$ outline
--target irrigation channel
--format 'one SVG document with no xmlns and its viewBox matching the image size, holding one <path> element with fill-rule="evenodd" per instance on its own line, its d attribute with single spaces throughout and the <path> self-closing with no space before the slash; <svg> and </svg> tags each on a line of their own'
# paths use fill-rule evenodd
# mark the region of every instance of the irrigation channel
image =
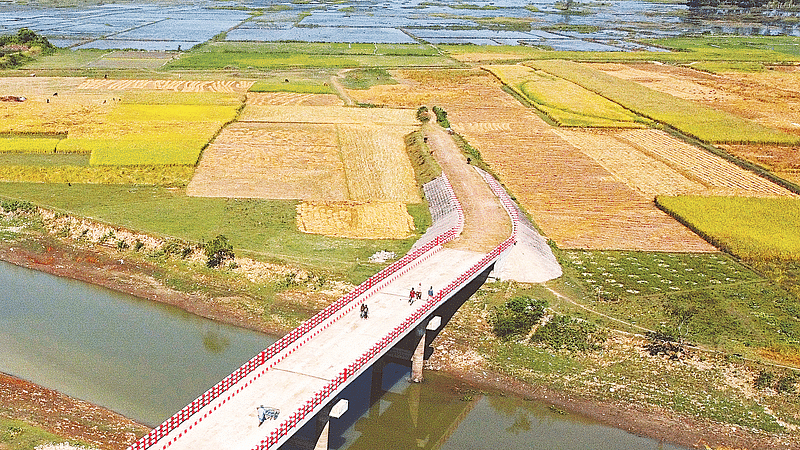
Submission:
<svg viewBox="0 0 800 450">
<path fill-rule="evenodd" d="M 36 383 L 109 408 L 150 426 L 164 420 L 276 339 L 273 337 L 204 319 L 170 306 L 136 298 L 79 281 L 66 279 L 0 262 L 0 370 Z M 331 422 L 330 449 L 381 449 L 410 448 L 473 449 L 484 448 L 525 449 L 678 449 L 573 415 L 563 415 L 542 404 L 511 396 L 487 395 L 459 389 L 456 381 L 429 371 L 423 384 L 408 383 L 409 368 L 388 363 L 381 377 L 374 377 L 370 369 L 341 394 L 351 402 L 348 414 Z"/>
</svg>

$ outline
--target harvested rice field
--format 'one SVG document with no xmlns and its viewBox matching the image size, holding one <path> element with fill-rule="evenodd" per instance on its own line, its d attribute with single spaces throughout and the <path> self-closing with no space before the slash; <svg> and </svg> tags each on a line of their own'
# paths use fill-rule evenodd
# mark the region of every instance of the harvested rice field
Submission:
<svg viewBox="0 0 800 450">
<path fill-rule="evenodd" d="M 414 219 L 408 212 L 404 203 L 400 202 L 360 202 L 345 201 L 341 202 L 303 202 L 297 205 L 297 220 L 298 228 L 304 232 L 345 238 L 366 239 L 398 239 L 411 236 L 414 229 Z"/>
<path fill-rule="evenodd" d="M 247 98 L 248 105 L 257 106 L 342 106 L 342 101 L 338 96 L 331 94 L 311 94 L 287 92 L 270 92 L 268 93 L 248 93 Z"/>
<path fill-rule="evenodd" d="M 77 88 L 91 90 L 112 90 L 116 91 L 137 90 L 159 90 L 181 92 L 211 92 L 234 93 L 246 93 L 255 81 L 234 80 L 216 81 L 163 80 L 121 80 L 99 79 L 87 79 Z"/>
<path fill-rule="evenodd" d="M 691 69 L 691 68 L 649 63 L 635 64 L 590 64 L 593 68 L 617 77 L 638 83 L 651 89 L 681 98 L 693 101 L 749 119 L 769 127 L 775 128 L 800 136 L 800 78 L 796 72 L 772 71 L 761 73 L 735 73 L 713 74 Z"/>
<path fill-rule="evenodd" d="M 336 106 L 275 105 L 274 100 L 280 97 L 269 94 L 250 94 L 241 120 L 224 129 L 205 151 L 187 191 L 189 196 L 241 198 L 294 199 L 307 201 L 298 207 L 298 227 L 304 231 L 334 236 L 384 238 L 406 238 L 413 229 L 413 221 L 403 205 L 422 201 L 403 137 L 419 128 L 413 110 L 394 110 L 383 108 L 351 108 Z M 302 95 L 307 103 L 314 103 L 311 96 Z M 322 105 L 331 97 L 320 94 Z"/>
<path fill-rule="evenodd" d="M 717 156 L 679 140 L 659 130 L 622 130 L 608 131 L 568 130 L 560 129 L 556 132 L 571 144 L 596 160 L 626 184 L 652 198 L 657 195 L 677 195 L 682 194 L 755 197 L 790 196 L 795 195 L 784 188 Z"/>
<path fill-rule="evenodd" d="M 462 72 L 465 76 L 459 77 L 454 70 L 448 73 L 400 71 L 393 73 L 400 85 L 377 86 L 364 91 L 347 91 L 359 101 L 403 106 L 438 105 L 446 110 L 452 126 L 480 151 L 482 156 L 530 214 L 545 234 L 563 248 L 608 249 L 683 252 L 709 252 L 717 249 L 656 208 L 650 195 L 645 195 L 621 181 L 600 163 L 561 137 L 530 108 L 526 108 L 502 90 L 499 82 L 489 74 L 476 71 Z"/>
</svg>

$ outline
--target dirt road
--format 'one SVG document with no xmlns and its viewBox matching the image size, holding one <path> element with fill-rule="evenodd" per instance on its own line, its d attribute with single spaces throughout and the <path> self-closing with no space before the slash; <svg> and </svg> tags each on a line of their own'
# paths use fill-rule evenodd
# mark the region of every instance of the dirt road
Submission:
<svg viewBox="0 0 800 450">
<path fill-rule="evenodd" d="M 473 167 L 467 163 L 466 158 L 448 133 L 437 125 L 430 124 L 425 126 L 424 132 L 434 156 L 448 178 L 463 209 L 465 217 L 464 230 L 460 237 L 449 243 L 446 247 L 488 253 L 511 235 L 511 223 L 508 215 L 497 198 L 491 191 L 486 183 Z"/>
</svg>

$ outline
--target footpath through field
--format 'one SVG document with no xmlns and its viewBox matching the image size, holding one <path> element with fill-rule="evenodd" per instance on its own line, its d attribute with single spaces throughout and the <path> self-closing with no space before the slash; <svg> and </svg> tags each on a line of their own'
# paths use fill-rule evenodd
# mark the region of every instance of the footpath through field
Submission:
<svg viewBox="0 0 800 450">
<path fill-rule="evenodd" d="M 463 225 L 463 233 L 444 248 L 432 242 L 415 251 L 418 257 L 383 280 L 356 291 L 333 313 L 316 320 L 317 316 L 288 335 L 288 344 L 256 357 L 131 447 L 131 449 L 212 449 L 241 450 L 277 448 L 297 429 L 309 420 L 342 389 L 406 334 L 417 328 L 434 309 L 495 261 L 502 251 L 510 248 L 511 220 L 499 200 L 474 168 L 469 166 L 450 136 L 439 127 L 431 126 L 426 129 L 430 145 L 465 212 L 455 228 L 443 235 L 452 236 Z M 262 405 L 281 411 L 276 420 L 268 420 L 259 426 L 257 408 Z M 422 299 L 409 304 L 409 293 L 412 287 L 424 291 Z M 363 302 L 369 309 L 369 319 L 360 318 L 358 305 Z M 438 300 L 428 303 L 427 292 L 432 286 Z"/>
</svg>

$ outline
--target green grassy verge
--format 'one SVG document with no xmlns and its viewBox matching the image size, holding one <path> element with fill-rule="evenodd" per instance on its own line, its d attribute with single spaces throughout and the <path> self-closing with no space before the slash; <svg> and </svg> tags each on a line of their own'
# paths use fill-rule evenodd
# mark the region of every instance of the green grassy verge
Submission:
<svg viewBox="0 0 800 450">
<path fill-rule="evenodd" d="M 74 446 L 82 446 L 89 447 L 88 443 L 72 440 L 68 440 L 22 421 L 5 418 L 0 416 L 0 448 L 11 450 L 32 450 L 38 446 L 49 444 L 67 442 Z"/>
<path fill-rule="evenodd" d="M 607 99 L 576 84 L 555 76 L 523 66 L 515 65 L 495 66 L 484 67 L 515 92 L 545 114 L 559 126 L 590 127 L 643 128 L 649 121 Z"/>
<path fill-rule="evenodd" d="M 350 280 L 358 283 L 383 267 L 366 261 L 368 257 L 382 249 L 404 254 L 419 236 L 403 240 L 359 240 L 335 238 L 301 233 L 296 226 L 296 201 L 262 200 L 247 200 L 187 197 L 181 190 L 151 187 L 14 183 L 1 183 L 0 196 L 30 201 L 39 205 L 115 224 L 135 230 L 174 237 L 194 242 L 207 241 L 220 234 L 225 235 L 236 249 L 260 258 L 288 262 L 303 266 L 316 267 L 343 274 Z M 430 217 L 424 204 L 407 206 L 421 233 L 430 225 Z"/>
<path fill-rule="evenodd" d="M 426 142 L 422 131 L 416 131 L 405 136 L 406 149 L 415 172 L 417 184 L 421 186 L 440 176 L 443 171 L 434 158 Z"/>
<path fill-rule="evenodd" d="M 718 247 L 743 259 L 751 259 L 800 260 L 800 200 L 787 198 L 698 197 L 690 196 L 680 196 L 674 197 L 660 196 L 655 200 L 658 206 Z"/>
<path fill-rule="evenodd" d="M 356 89 L 363 90 L 376 85 L 382 85 L 397 84 L 387 70 L 383 69 L 376 69 L 358 69 L 347 71 L 340 82 L 346 89 Z"/>
<path fill-rule="evenodd" d="M 653 90 L 633 82 L 617 78 L 584 65 L 569 61 L 551 60 L 549 61 L 533 61 L 526 64 L 536 69 L 541 70 L 579 85 L 648 118 L 668 125 L 688 135 L 708 143 L 768 143 L 788 145 L 800 145 L 800 137 L 761 125 L 753 121 Z"/>
<path fill-rule="evenodd" d="M 188 54 L 164 66 L 168 70 L 192 69 L 190 70 L 205 69 L 217 70 L 222 69 L 245 69 L 252 68 L 265 70 L 270 69 L 303 68 L 348 68 L 371 67 L 403 67 L 426 66 L 453 66 L 457 64 L 446 58 L 439 56 L 353 55 L 327 55 L 283 53 L 269 54 L 256 54 L 240 52 L 232 53 L 198 52 Z"/>
</svg>

